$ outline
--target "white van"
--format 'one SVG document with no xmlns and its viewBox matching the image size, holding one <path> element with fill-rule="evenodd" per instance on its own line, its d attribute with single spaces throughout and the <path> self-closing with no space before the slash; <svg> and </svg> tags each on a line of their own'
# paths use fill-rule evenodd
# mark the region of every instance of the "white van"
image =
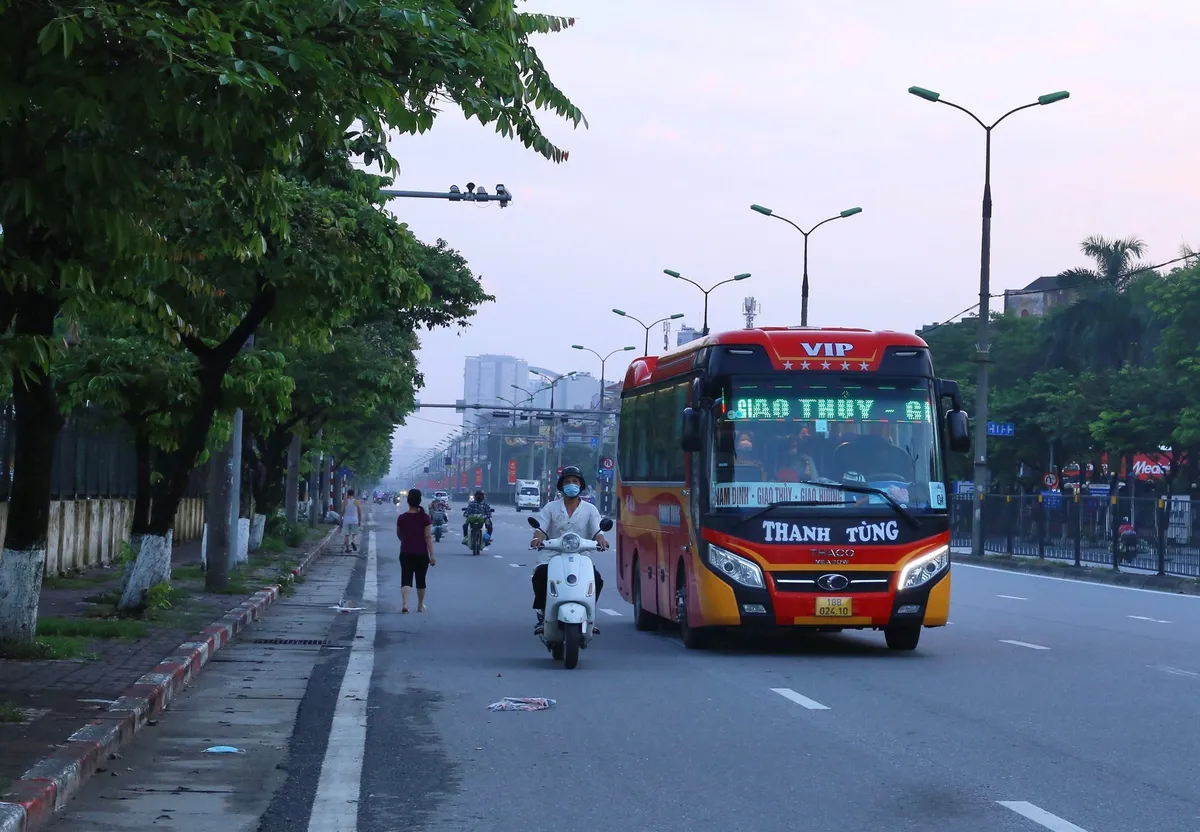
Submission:
<svg viewBox="0 0 1200 832">
<path fill-rule="evenodd" d="M 540 483 L 536 480 L 517 480 L 516 487 L 516 510 L 519 512 L 526 509 L 536 512 L 541 509 Z"/>
</svg>

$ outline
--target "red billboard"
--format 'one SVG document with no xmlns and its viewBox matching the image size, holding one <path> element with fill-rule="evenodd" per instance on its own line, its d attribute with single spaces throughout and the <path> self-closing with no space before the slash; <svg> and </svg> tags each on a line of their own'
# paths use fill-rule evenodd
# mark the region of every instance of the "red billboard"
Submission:
<svg viewBox="0 0 1200 832">
<path fill-rule="evenodd" d="M 509 461 L 508 466 L 508 485 L 515 485 L 517 478 L 517 463 L 515 459 Z"/>
<path fill-rule="evenodd" d="M 482 468 L 475 468 L 475 487 L 478 488 L 482 486 Z"/>
</svg>

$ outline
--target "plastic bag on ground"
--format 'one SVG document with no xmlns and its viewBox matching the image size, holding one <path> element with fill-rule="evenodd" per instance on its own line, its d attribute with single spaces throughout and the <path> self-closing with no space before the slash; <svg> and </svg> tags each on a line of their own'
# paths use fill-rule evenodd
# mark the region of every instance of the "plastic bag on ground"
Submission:
<svg viewBox="0 0 1200 832">
<path fill-rule="evenodd" d="M 489 711 L 534 711 L 547 709 L 557 702 L 553 699 L 539 697 L 504 697 L 504 699 L 488 706 Z"/>
</svg>

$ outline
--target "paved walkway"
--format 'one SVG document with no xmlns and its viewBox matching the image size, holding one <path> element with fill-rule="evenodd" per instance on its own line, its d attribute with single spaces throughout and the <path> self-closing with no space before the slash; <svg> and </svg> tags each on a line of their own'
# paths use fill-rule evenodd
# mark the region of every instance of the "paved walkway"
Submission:
<svg viewBox="0 0 1200 832">
<path fill-rule="evenodd" d="M 172 607 L 144 626 L 144 634 L 137 638 L 83 638 L 84 658 L 30 661 L 0 659 L 0 704 L 21 709 L 26 717 L 23 723 L 0 722 L 0 793 L 7 790 L 8 784 L 66 740 L 78 728 L 107 710 L 108 705 L 176 649 L 279 575 L 281 564 L 296 563 L 318 538 L 300 548 L 277 554 L 258 553 L 240 575 L 241 585 L 234 584 L 232 594 L 210 594 L 204 591 L 198 542 L 176 546 L 173 556 L 175 596 Z M 120 568 L 96 568 L 78 576 L 48 581 L 40 598 L 39 619 L 87 623 L 110 611 L 120 587 Z M 330 527 L 321 526 L 316 531 L 323 537 Z"/>
</svg>

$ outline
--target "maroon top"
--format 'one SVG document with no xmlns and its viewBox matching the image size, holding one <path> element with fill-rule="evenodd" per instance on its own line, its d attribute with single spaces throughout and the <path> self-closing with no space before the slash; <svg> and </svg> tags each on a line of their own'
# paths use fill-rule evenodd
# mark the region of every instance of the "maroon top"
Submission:
<svg viewBox="0 0 1200 832">
<path fill-rule="evenodd" d="M 397 522 L 397 533 L 400 543 L 400 553 L 405 554 L 415 554 L 428 555 L 429 549 L 425 539 L 425 531 L 431 524 L 430 516 L 422 509 L 418 512 L 405 512 L 399 515 Z"/>
</svg>

